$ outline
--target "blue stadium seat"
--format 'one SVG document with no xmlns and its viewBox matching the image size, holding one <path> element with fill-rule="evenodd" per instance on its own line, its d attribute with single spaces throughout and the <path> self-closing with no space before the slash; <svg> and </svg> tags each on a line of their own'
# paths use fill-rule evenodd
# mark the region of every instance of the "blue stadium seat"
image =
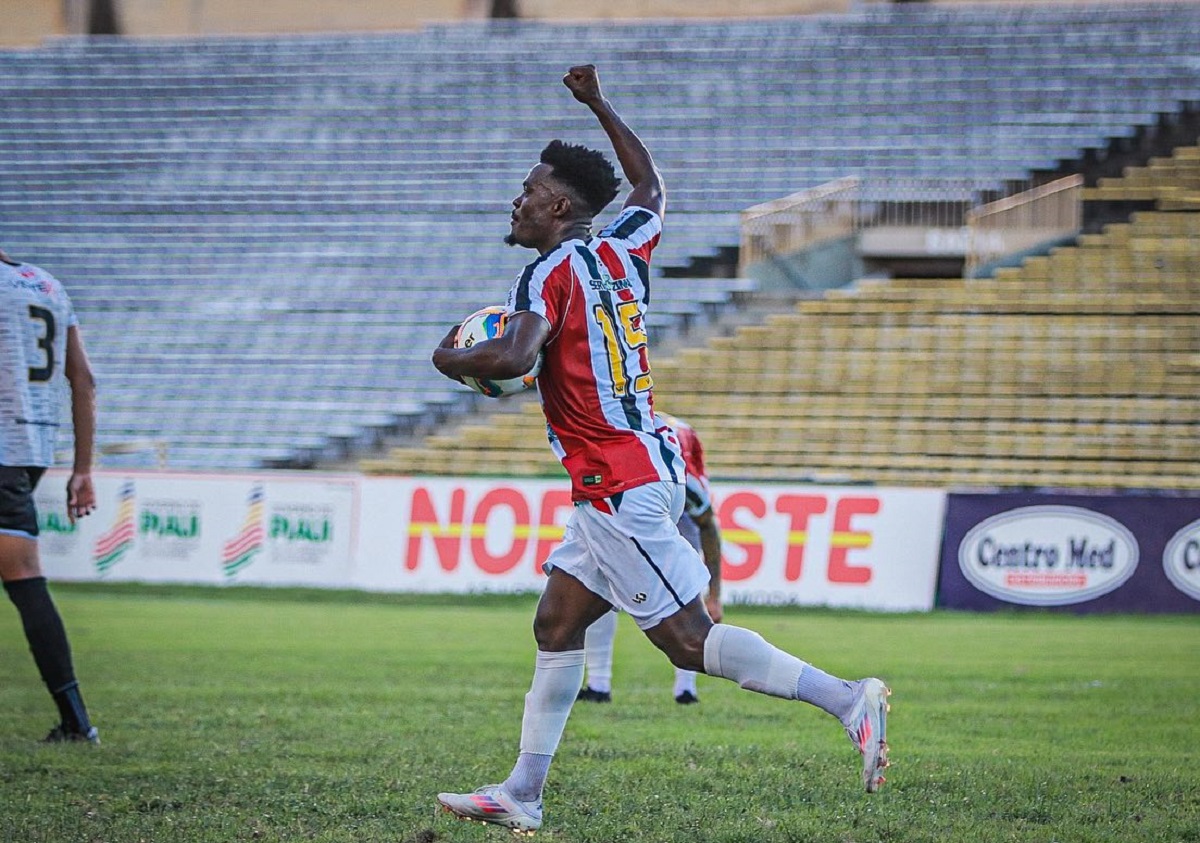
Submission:
<svg viewBox="0 0 1200 843">
<path fill-rule="evenodd" d="M 410 33 L 170 40 L 56 39 L 35 50 L 0 52 L 0 94 L 12 118 L 0 126 L 0 230 L 6 250 L 59 274 L 76 300 L 101 380 L 101 444 L 136 435 L 167 439 L 172 466 L 205 468 L 284 464 L 419 421 L 475 399 L 431 369 L 427 354 L 449 326 L 476 307 L 499 301 L 527 255 L 500 247 L 510 203 L 543 142 L 557 136 L 604 147 L 603 134 L 555 81 L 582 54 L 600 65 L 608 91 L 651 147 L 668 180 L 670 209 L 655 271 L 685 276 L 692 261 L 738 245 L 740 210 L 850 174 L 864 179 L 864 195 L 885 202 L 914 179 L 940 180 L 945 199 L 990 192 L 1120 137 L 1200 99 L 1195 51 L 1200 5 L 1179 3 L 1074 4 L 873 6 L 852 14 L 754 20 L 556 23 L 496 22 L 441 25 Z M 669 334 L 729 300 L 743 280 L 658 277 L 650 328 Z"/>
</svg>

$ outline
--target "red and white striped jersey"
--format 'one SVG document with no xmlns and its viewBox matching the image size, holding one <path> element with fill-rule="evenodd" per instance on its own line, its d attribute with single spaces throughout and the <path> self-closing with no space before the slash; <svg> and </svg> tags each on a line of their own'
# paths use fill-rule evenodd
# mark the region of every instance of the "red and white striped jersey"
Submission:
<svg viewBox="0 0 1200 843">
<path fill-rule="evenodd" d="M 708 479 L 704 459 L 703 447 L 700 438 L 692 426 L 685 421 L 675 416 L 659 412 L 658 416 L 660 420 L 671 427 L 675 432 L 678 440 L 688 473 L 702 479 L 707 485 Z"/>
<path fill-rule="evenodd" d="M 673 430 L 679 443 L 687 472 L 685 508 L 685 514 L 694 518 L 701 515 L 712 507 L 711 495 L 707 473 L 705 468 L 703 447 L 699 436 L 691 425 L 679 418 L 666 413 L 659 413 L 658 418 Z"/>
<path fill-rule="evenodd" d="M 579 501 L 607 497 L 631 487 L 657 481 L 684 482 L 685 468 L 674 434 L 655 417 L 645 321 L 650 299 L 649 265 L 652 252 L 660 238 L 662 223 L 658 215 L 646 208 L 628 207 L 594 239 L 566 241 L 527 266 L 509 292 L 509 312 L 531 311 L 545 318 L 551 327 L 537 384 L 552 448 L 572 478 L 572 498 Z"/>
</svg>

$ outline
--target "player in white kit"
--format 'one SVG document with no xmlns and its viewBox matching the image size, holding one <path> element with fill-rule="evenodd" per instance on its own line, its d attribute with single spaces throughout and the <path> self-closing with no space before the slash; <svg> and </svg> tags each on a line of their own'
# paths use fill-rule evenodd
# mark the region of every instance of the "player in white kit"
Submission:
<svg viewBox="0 0 1200 843">
<path fill-rule="evenodd" d="M 41 268 L 15 261 L 0 251 L 0 581 L 19 613 L 33 659 L 58 709 L 60 721 L 44 739 L 48 742 L 99 742 L 97 729 L 92 725 L 76 680 L 68 637 L 41 570 L 37 542 L 39 528 L 33 493 L 46 467 L 51 466 L 57 430 L 62 421 L 63 395 L 69 385 L 74 436 L 74 467 L 67 484 L 67 516 L 71 522 L 94 511 L 96 498 L 91 476 L 95 422 L 95 393 L 94 380 L 72 305 L 61 283 Z"/>
<path fill-rule="evenodd" d="M 574 509 L 561 542 L 544 565 L 548 578 L 533 621 L 538 651 L 533 678 L 525 703 L 518 760 L 505 782 L 468 793 L 439 793 L 439 803 L 454 815 L 528 833 L 542 826 L 542 793 L 550 765 L 583 679 L 585 631 L 614 606 L 626 612 L 675 666 L 729 679 L 759 693 L 809 702 L 838 717 L 863 760 L 862 781 L 869 792 L 879 788 L 887 761 L 885 735 L 888 688 L 878 678 L 849 682 L 833 677 L 772 646 L 752 630 L 712 622 L 700 597 L 709 577 L 702 560 L 675 527 L 684 507 L 684 463 L 674 433 L 654 413 L 645 319 L 650 300 L 650 257 L 661 236 L 665 197 L 661 176 L 645 146 L 602 95 L 594 66 L 572 67 L 562 80 L 576 99 L 590 109 L 609 138 L 632 189 L 618 218 L 593 236 L 592 220 L 620 191 L 614 168 L 600 152 L 554 140 L 545 148 L 514 202 L 508 243 L 539 252 L 510 289 L 508 326 L 498 339 L 455 349 L 453 327 L 433 354 L 432 364 L 447 377 L 501 379 L 523 376 L 544 353 L 537 384 L 551 444 L 571 478 Z"/>
</svg>

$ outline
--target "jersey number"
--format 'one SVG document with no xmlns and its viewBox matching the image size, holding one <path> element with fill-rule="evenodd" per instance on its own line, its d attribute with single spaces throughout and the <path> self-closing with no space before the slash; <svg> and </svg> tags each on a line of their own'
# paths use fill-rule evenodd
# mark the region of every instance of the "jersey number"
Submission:
<svg viewBox="0 0 1200 843">
<path fill-rule="evenodd" d="M 52 311 L 33 305 L 29 305 L 29 315 L 31 320 L 39 321 L 44 325 L 37 343 L 38 348 L 42 350 L 44 355 L 44 366 L 29 367 L 29 382 L 42 382 L 49 381 L 52 377 L 54 369 L 54 350 L 53 345 L 55 337 L 56 325 Z"/>
<path fill-rule="evenodd" d="M 620 398 L 628 396 L 630 392 L 641 393 L 651 389 L 653 381 L 649 371 L 647 351 L 647 337 L 638 303 L 634 300 L 617 303 L 615 310 L 618 324 L 614 324 L 613 316 L 601 305 L 594 306 L 594 317 L 604 335 L 615 397 Z M 631 357 L 637 370 L 632 376 L 632 391 L 630 387 L 630 376 L 626 371 Z"/>
</svg>

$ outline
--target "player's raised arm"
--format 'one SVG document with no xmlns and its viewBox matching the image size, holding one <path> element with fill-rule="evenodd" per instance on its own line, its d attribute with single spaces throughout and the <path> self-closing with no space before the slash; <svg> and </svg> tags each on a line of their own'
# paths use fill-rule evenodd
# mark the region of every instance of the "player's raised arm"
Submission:
<svg viewBox="0 0 1200 843">
<path fill-rule="evenodd" d="M 603 96 L 595 65 L 572 66 L 562 80 L 578 101 L 588 106 L 595 115 L 608 136 L 620 163 L 624 174 L 632 189 L 625 201 L 625 207 L 633 205 L 651 210 L 661 217 L 665 210 L 665 189 L 662 178 L 648 149 L 616 112 L 608 100 Z"/>
</svg>

